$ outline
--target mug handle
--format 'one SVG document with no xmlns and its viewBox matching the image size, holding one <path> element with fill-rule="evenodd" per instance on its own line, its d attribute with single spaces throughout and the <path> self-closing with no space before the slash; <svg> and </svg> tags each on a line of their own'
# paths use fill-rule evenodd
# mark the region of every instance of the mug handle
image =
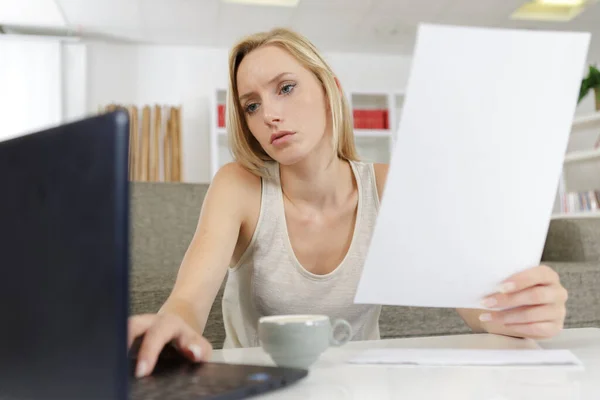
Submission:
<svg viewBox="0 0 600 400">
<path fill-rule="evenodd" d="M 337 347 L 341 346 L 345 344 L 349 341 L 352 336 L 352 328 L 350 324 L 346 320 L 342 319 L 336 319 L 333 324 L 330 335 L 330 344 Z M 343 339 L 339 340 L 334 337 L 335 332 L 338 327 L 342 327 L 346 334 Z"/>
</svg>

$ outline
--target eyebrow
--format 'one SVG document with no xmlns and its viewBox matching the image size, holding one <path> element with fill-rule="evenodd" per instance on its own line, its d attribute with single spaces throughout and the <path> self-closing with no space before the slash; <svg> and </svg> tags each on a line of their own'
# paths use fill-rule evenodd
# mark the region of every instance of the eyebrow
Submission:
<svg viewBox="0 0 600 400">
<path fill-rule="evenodd" d="M 281 73 L 280 73 L 271 79 L 267 82 L 267 85 L 271 85 L 274 82 L 278 80 L 284 76 L 289 74 L 290 75 L 293 73 L 289 72 L 283 72 Z M 248 92 L 239 97 L 239 101 L 241 102 L 255 93 L 253 92 Z"/>
</svg>

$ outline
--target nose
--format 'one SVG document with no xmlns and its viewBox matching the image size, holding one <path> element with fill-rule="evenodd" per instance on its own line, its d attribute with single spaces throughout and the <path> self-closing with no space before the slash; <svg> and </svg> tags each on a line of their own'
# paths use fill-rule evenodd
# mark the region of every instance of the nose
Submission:
<svg viewBox="0 0 600 400">
<path fill-rule="evenodd" d="M 272 101 L 267 101 L 263 100 L 262 106 L 264 122 L 270 127 L 278 124 L 282 122 L 281 111 L 277 105 Z"/>
</svg>

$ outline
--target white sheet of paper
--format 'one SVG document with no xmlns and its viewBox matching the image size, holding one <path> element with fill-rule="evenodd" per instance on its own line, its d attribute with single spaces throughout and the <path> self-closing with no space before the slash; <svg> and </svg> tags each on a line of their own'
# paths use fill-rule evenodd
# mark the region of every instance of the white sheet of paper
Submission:
<svg viewBox="0 0 600 400">
<path fill-rule="evenodd" d="M 482 297 L 493 292 L 499 283 L 514 273 L 539 264 L 546 236 L 585 64 L 590 37 L 589 33 L 525 31 L 427 25 L 420 25 L 397 138 L 377 222 L 355 298 L 355 303 L 417 306 L 482 308 L 479 303 Z"/>
<path fill-rule="evenodd" d="M 545 366 L 576 366 L 583 367 L 583 363 L 569 350 L 495 350 L 451 349 L 371 349 L 360 353 L 348 360 L 349 363 L 358 364 L 420 365 L 425 366 Z"/>
</svg>

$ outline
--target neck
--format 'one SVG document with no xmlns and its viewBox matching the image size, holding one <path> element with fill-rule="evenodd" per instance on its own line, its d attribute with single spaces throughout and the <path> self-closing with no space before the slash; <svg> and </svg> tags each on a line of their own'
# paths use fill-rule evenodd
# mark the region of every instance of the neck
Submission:
<svg viewBox="0 0 600 400">
<path fill-rule="evenodd" d="M 321 208 L 326 207 L 335 207 L 347 199 L 354 189 L 353 173 L 349 164 L 336 156 L 332 156 L 328 147 L 323 151 L 316 151 L 302 161 L 292 165 L 280 165 L 281 186 L 284 196 L 297 205 Z"/>
</svg>

